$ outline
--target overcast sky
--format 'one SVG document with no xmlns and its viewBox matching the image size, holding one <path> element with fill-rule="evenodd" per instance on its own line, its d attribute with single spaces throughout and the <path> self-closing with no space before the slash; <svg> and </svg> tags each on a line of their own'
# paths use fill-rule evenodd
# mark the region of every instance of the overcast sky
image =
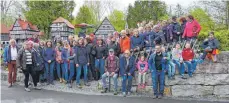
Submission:
<svg viewBox="0 0 229 103">
<path fill-rule="evenodd" d="M 166 1 L 164 2 L 168 5 L 176 6 L 175 5 L 179 3 L 179 5 L 180 3 L 182 7 L 187 7 L 195 1 L 199 1 L 197 0 L 160 0 L 162 1 Z M 135 1 L 136 0 L 115 0 L 116 6 L 115 4 L 114 9 L 122 10 L 123 11 L 127 9 L 129 4 L 132 4 L 133 5 Z M 76 16 L 79 11 L 79 8 L 84 4 L 84 0 L 75 0 L 76 6 L 73 12 L 73 15 Z M 106 13 L 107 15 L 109 14 L 107 13 Z"/>
</svg>

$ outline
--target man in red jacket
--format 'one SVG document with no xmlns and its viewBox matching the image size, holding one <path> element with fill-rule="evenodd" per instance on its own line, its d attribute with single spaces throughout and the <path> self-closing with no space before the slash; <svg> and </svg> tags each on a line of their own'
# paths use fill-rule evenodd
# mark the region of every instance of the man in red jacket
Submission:
<svg viewBox="0 0 229 103">
<path fill-rule="evenodd" d="M 183 79 L 187 79 L 184 77 L 185 68 L 185 64 L 188 68 L 188 73 L 191 78 L 192 76 L 192 71 L 193 73 L 192 67 L 192 63 L 194 56 L 194 52 L 190 47 L 190 43 L 186 43 L 185 48 L 186 49 L 183 49 L 182 53 L 183 63 L 181 65 L 181 75 Z"/>
</svg>

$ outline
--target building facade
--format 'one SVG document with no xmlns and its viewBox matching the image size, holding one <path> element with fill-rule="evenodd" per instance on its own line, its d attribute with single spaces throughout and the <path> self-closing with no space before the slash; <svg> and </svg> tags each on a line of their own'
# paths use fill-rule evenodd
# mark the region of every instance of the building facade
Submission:
<svg viewBox="0 0 229 103">
<path fill-rule="evenodd" d="M 4 45 L 8 45 L 9 43 L 10 38 L 9 33 L 9 29 L 11 29 L 4 24 L 1 24 L 1 44 Z"/>
</svg>

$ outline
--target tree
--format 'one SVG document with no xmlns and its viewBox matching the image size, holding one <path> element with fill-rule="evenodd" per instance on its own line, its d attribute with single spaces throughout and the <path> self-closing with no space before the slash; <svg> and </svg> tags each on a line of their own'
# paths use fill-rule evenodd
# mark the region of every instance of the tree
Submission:
<svg viewBox="0 0 229 103">
<path fill-rule="evenodd" d="M 114 10 L 108 17 L 108 18 L 113 26 L 114 26 L 117 31 L 121 31 L 122 30 L 126 28 L 124 28 L 125 26 L 125 20 L 124 13 L 123 12 L 118 10 Z"/>
<path fill-rule="evenodd" d="M 75 24 L 85 23 L 90 24 L 95 24 L 96 23 L 96 19 L 92 11 L 92 9 L 85 5 L 83 5 L 80 9 L 78 13 L 73 22 Z M 88 32 L 93 32 L 93 29 L 88 29 L 87 33 Z M 76 29 L 76 33 L 80 32 L 79 31 L 79 29 Z"/>
<path fill-rule="evenodd" d="M 183 14 L 184 16 L 184 12 L 182 6 L 179 4 L 177 4 L 175 10 L 175 15 L 178 17 L 182 16 Z"/>
<path fill-rule="evenodd" d="M 166 8 L 166 4 L 164 2 L 160 1 L 135 1 L 134 5 L 129 5 L 128 10 L 127 21 L 129 26 L 132 27 L 136 27 L 136 23 L 139 22 L 144 21 L 148 22 L 152 20 L 154 21 L 158 21 L 159 19 L 165 15 L 167 15 Z"/>
<path fill-rule="evenodd" d="M 200 8 L 196 8 L 194 9 L 189 13 L 194 16 L 194 17 L 200 24 L 202 28 L 201 32 L 202 31 L 214 30 L 215 28 L 215 23 L 212 19 L 209 14 L 202 9 Z"/>
<path fill-rule="evenodd" d="M 49 38 L 50 36 L 49 31 L 50 33 L 50 26 L 54 20 L 61 16 L 62 17 L 66 19 L 71 20 L 73 19 L 72 13 L 75 6 L 75 5 L 74 1 L 27 1 L 26 3 L 27 7 L 24 11 L 25 15 L 27 20 L 38 26 L 39 29 L 45 32 L 46 36 L 46 38 Z"/>
</svg>

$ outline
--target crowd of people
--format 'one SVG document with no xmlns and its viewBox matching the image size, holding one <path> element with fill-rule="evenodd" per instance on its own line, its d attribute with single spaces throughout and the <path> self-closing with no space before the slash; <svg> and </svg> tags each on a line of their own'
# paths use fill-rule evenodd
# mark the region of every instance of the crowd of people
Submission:
<svg viewBox="0 0 229 103">
<path fill-rule="evenodd" d="M 93 34 L 88 35 L 85 37 L 75 37 L 71 34 L 67 40 L 57 39 L 53 41 L 41 41 L 35 36 L 25 42 L 22 48 L 18 48 L 14 39 L 10 39 L 10 45 L 5 47 L 3 55 L 4 61 L 8 66 L 9 73 L 8 76 L 9 87 L 12 87 L 16 82 L 17 69 L 21 69 L 25 76 L 24 84 L 26 92 L 30 92 L 29 85 L 29 79 L 31 74 L 34 89 L 38 90 L 42 89 L 36 84 L 46 82 L 47 85 L 54 85 L 55 78 L 54 74 L 57 74 L 57 79 L 61 83 L 65 83 L 70 88 L 72 88 L 73 82 L 76 78 L 76 85 L 78 88 L 82 88 L 82 83 L 86 86 L 90 86 L 90 81 L 97 80 L 102 80 L 103 89 L 100 93 L 105 93 L 108 91 L 107 78 L 111 79 L 112 77 L 114 84 L 114 95 L 118 95 L 118 77 L 122 77 L 121 91 L 124 96 L 131 94 L 132 80 L 134 77 L 138 77 L 138 88 L 144 89 L 146 85 L 146 73 L 149 72 L 152 76 L 152 83 L 154 95 L 154 98 L 163 98 L 164 86 L 166 71 L 168 74 L 169 81 L 175 79 L 175 73 L 177 69 L 182 80 L 188 78 L 184 75 L 186 70 L 190 78 L 192 77 L 198 63 L 202 63 L 208 54 L 212 55 L 215 63 L 217 61 L 216 56 L 218 54 L 219 42 L 214 36 L 214 32 L 209 32 L 209 38 L 204 41 L 202 46 L 204 50 L 203 56 L 197 57 L 194 49 L 195 41 L 201 29 L 200 26 L 193 16 L 189 15 L 186 17 L 181 17 L 180 24 L 175 16 L 170 20 L 161 22 L 154 25 L 149 23 L 149 24 L 133 29 L 127 30 L 123 30 L 119 33 L 115 32 L 112 34 L 108 34 L 108 38 L 104 39 L 100 35 L 96 36 Z M 83 82 L 81 81 L 81 77 L 83 78 Z M 176 44 L 172 46 L 169 44 Z"/>
</svg>

